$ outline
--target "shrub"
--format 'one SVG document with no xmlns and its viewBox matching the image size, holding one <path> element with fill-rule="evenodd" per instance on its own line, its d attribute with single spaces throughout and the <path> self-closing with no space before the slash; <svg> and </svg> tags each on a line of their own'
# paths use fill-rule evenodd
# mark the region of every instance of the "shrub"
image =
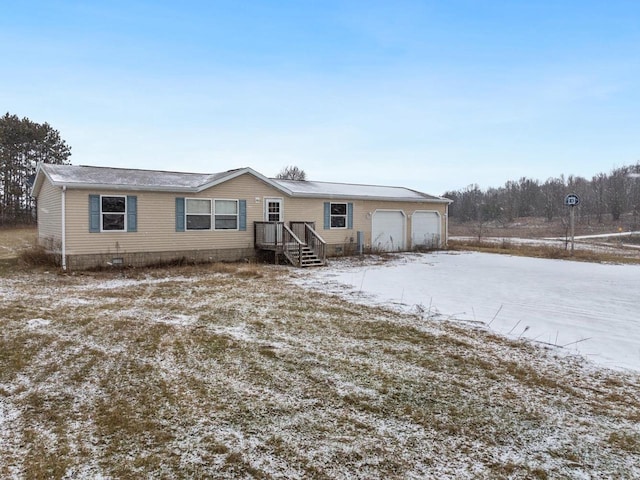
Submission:
<svg viewBox="0 0 640 480">
<path fill-rule="evenodd" d="M 21 251 L 18 257 L 20 263 L 33 267 L 41 267 L 48 266 L 59 267 L 61 263 L 61 255 L 48 252 L 44 247 L 38 245 L 34 245 Z"/>
</svg>

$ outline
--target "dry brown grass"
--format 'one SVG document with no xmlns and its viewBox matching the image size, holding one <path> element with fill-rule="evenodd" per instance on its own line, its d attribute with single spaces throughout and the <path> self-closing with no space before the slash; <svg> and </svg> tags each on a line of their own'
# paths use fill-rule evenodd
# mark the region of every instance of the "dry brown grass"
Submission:
<svg viewBox="0 0 640 480">
<path fill-rule="evenodd" d="M 597 263 L 613 263 L 640 264 L 640 257 L 636 255 L 628 256 L 621 252 L 613 253 L 615 252 L 586 249 L 575 249 L 573 253 L 568 249 L 556 246 L 521 244 L 505 239 L 498 242 L 474 239 L 472 240 L 450 240 L 448 246 L 449 250 L 460 251 L 458 250 L 474 251 L 540 258 L 570 260 Z"/>
<path fill-rule="evenodd" d="M 18 254 L 18 265 L 22 267 L 60 267 L 60 255 L 49 253 L 42 246 L 35 245 L 22 249 Z"/>
<path fill-rule="evenodd" d="M 10 228 L 0 228 L 0 275 L 27 268 L 32 268 L 32 265 L 42 265 L 49 264 L 51 259 L 45 255 L 43 250 L 36 246 L 36 242 L 37 230 L 33 227 L 12 227 Z"/>
<path fill-rule="evenodd" d="M 631 454 L 640 455 L 640 434 L 636 431 L 621 431 L 619 432 L 614 432 L 610 434 L 609 439 L 612 445 Z"/>
<path fill-rule="evenodd" d="M 451 323 L 350 304 L 338 298 L 304 290 L 287 282 L 288 268 L 247 264 L 213 264 L 173 268 L 66 275 L 20 273 L 0 278 L 0 329 L 0 476 L 4 478 L 360 478 L 568 478 L 591 475 L 631 478 L 639 463 L 637 413 L 640 409 L 640 378 L 594 368 L 574 358 L 553 358 L 553 352 Z"/>
<path fill-rule="evenodd" d="M 521 217 L 510 222 L 500 221 L 482 222 L 481 229 L 477 221 L 459 222 L 454 218 L 450 219 L 449 230 L 450 235 L 457 236 L 477 236 L 480 232 L 482 236 L 499 237 L 540 238 L 549 237 L 564 237 L 569 235 L 569 220 L 568 215 L 564 218 L 556 217 L 550 221 L 543 217 Z M 603 215 L 599 221 L 597 217 L 577 216 L 575 226 L 575 235 L 585 235 L 602 234 L 621 231 L 632 231 L 637 229 L 637 219 L 631 214 L 625 214 L 618 221 L 614 221 L 610 215 Z"/>
<path fill-rule="evenodd" d="M 17 258 L 20 252 L 31 247 L 36 244 L 37 231 L 36 227 L 13 227 L 11 228 L 0 228 L 0 260 L 4 260 L 8 259 Z"/>
</svg>

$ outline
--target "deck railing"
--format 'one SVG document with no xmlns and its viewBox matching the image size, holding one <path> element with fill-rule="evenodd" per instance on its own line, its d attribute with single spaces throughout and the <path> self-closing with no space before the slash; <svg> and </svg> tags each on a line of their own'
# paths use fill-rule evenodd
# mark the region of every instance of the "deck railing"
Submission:
<svg viewBox="0 0 640 480">
<path fill-rule="evenodd" d="M 284 254 L 291 263 L 300 267 L 302 260 L 303 247 L 308 247 L 323 264 L 326 262 L 326 242 L 313 228 L 313 222 L 290 222 L 290 227 L 281 222 L 254 222 L 254 236 L 256 248 L 271 250 Z"/>
<path fill-rule="evenodd" d="M 295 235 L 299 238 L 306 243 L 307 242 L 305 225 L 309 224 L 313 227 L 315 226 L 314 222 L 294 221 L 290 221 L 289 226 Z"/>
<path fill-rule="evenodd" d="M 282 248 L 282 232 L 284 224 L 283 222 L 268 222 L 254 222 L 254 238 L 255 246 L 259 248 L 265 248 L 275 250 Z"/>
<path fill-rule="evenodd" d="M 303 257 L 302 252 L 304 244 L 293 232 L 290 228 L 283 224 L 282 232 L 283 234 L 282 250 L 285 257 L 294 265 L 300 267 L 302 266 L 302 259 Z"/>
<path fill-rule="evenodd" d="M 327 263 L 326 262 L 326 243 L 323 238 L 319 235 L 309 223 L 305 223 L 305 240 L 307 245 L 314 253 L 318 258 L 322 260 L 323 264 Z"/>
</svg>

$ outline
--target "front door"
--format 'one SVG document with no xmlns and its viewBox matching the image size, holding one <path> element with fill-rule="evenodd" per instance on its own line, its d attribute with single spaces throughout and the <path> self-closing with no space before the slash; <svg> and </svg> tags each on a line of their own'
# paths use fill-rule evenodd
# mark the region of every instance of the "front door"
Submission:
<svg viewBox="0 0 640 480">
<path fill-rule="evenodd" d="M 282 208 L 282 199 L 278 198 L 265 198 L 265 221 L 272 222 L 279 222 L 283 221 Z"/>
<path fill-rule="evenodd" d="M 283 210 L 282 206 L 283 200 L 280 198 L 265 198 L 265 221 L 270 222 L 283 222 Z M 282 239 L 282 223 L 274 224 L 272 225 L 267 225 L 266 228 L 265 235 L 267 243 L 281 243 Z"/>
</svg>

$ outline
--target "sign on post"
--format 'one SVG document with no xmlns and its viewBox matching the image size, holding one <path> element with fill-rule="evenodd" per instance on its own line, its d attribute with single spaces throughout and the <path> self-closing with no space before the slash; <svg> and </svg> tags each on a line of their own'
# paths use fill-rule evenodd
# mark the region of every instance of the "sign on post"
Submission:
<svg viewBox="0 0 640 480">
<path fill-rule="evenodd" d="M 574 228 L 575 222 L 574 211 L 574 207 L 580 204 L 580 200 L 577 194 L 567 194 L 564 200 L 564 205 L 571 207 L 570 214 L 571 241 L 571 255 L 573 255 L 574 249 Z"/>
<path fill-rule="evenodd" d="M 565 198 L 564 202 L 566 206 L 571 206 L 571 207 L 579 205 L 580 201 L 578 195 L 574 194 L 567 194 Z"/>
</svg>

